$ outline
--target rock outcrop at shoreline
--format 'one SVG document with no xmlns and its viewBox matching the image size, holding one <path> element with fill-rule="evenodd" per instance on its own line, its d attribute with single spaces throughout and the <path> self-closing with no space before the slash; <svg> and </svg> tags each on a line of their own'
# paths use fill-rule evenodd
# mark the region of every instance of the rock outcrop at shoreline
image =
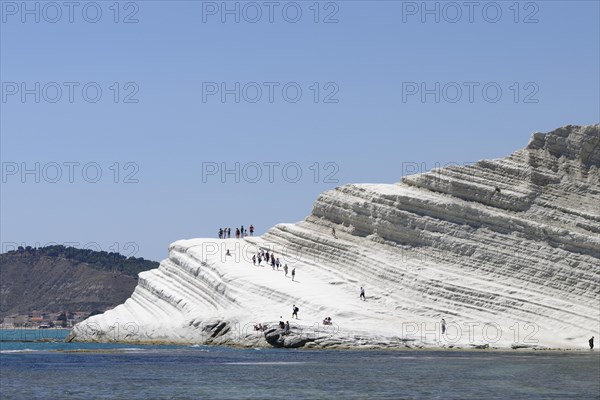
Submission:
<svg viewBox="0 0 600 400">
<path fill-rule="evenodd" d="M 226 345 L 328 348 L 395 348 L 418 347 L 583 348 L 600 327 L 600 125 L 587 126 L 567 126 L 548 133 L 534 133 L 527 147 L 503 159 L 480 161 L 470 166 L 456 166 L 405 177 L 397 184 L 350 184 L 325 192 L 316 201 L 311 215 L 299 223 L 277 225 L 261 237 L 241 239 L 194 239 L 177 241 L 170 246 L 169 257 L 156 269 L 141 273 L 134 294 L 121 306 L 76 325 L 69 340 L 197 343 Z M 295 281 L 270 267 L 253 265 L 251 258 L 258 248 L 268 249 L 297 272 Z M 289 337 L 276 327 L 280 320 L 290 320 L 292 328 Z M 299 319 L 291 319 L 292 303 L 300 306 Z M 366 289 L 366 302 L 359 299 L 360 286 Z M 321 325 L 325 316 L 332 316 L 333 325 Z M 259 323 L 269 326 L 265 332 L 254 329 Z M 446 333 L 441 333 L 440 319 L 446 320 Z"/>
</svg>

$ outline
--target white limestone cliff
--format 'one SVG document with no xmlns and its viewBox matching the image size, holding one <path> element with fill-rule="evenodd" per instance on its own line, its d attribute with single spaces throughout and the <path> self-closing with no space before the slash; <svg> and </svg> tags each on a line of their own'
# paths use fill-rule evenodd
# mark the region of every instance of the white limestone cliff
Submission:
<svg viewBox="0 0 600 400">
<path fill-rule="evenodd" d="M 261 237 L 241 239 L 194 239 L 177 241 L 170 246 L 169 256 L 157 269 L 140 273 L 138 287 L 124 304 L 75 326 L 68 340 L 196 343 L 250 346 L 316 347 L 321 348 L 492 347 L 584 348 L 590 336 L 600 334 L 600 125 L 587 126 L 567 126 L 545 134 L 536 132 L 526 147 L 503 159 L 481 161 L 469 166 L 450 167 L 405 177 L 397 184 L 350 184 L 325 192 L 316 201 L 311 215 L 299 223 L 277 225 Z M 269 266 L 254 266 L 251 259 L 258 248 L 268 249 L 297 272 L 295 281 Z M 274 327 L 280 319 L 291 321 L 292 333 L 285 335 L 278 329 L 269 329 L 266 335 L 253 329 L 258 322 Z M 291 318 L 292 303 L 300 308 L 298 320 Z M 358 299 L 361 285 L 366 289 L 366 302 Z M 440 333 L 440 319 L 447 321 L 447 333 Z M 321 325 L 325 316 L 332 317 L 334 325 Z"/>
</svg>

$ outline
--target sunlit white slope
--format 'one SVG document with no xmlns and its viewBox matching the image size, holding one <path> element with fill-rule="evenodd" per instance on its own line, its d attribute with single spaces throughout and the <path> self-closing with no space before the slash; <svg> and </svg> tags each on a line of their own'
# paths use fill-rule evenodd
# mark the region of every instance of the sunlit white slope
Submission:
<svg viewBox="0 0 600 400">
<path fill-rule="evenodd" d="M 134 294 L 121 306 L 76 325 L 70 339 L 226 344 L 247 346 L 326 347 L 422 347 L 459 346 L 584 348 L 590 335 L 600 336 L 600 144 L 599 125 L 585 127 L 567 126 L 546 134 L 535 133 L 527 147 L 504 159 L 482 161 L 470 166 L 448 168 L 406 177 L 398 184 L 356 184 L 343 186 L 319 195 L 309 218 L 297 224 L 279 224 L 261 237 L 241 239 L 197 239 L 177 241 L 170 246 L 169 256 L 157 269 L 141 273 Z M 254 266 L 251 258 L 258 248 L 268 249 L 297 272 L 295 281 L 269 266 Z M 276 324 L 281 318 L 292 323 L 291 335 L 280 335 L 280 331 L 269 331 L 267 336 L 252 329 L 258 323 Z M 299 320 L 291 319 L 292 303 L 300 307 Z M 359 300 L 360 286 L 366 287 L 367 301 Z M 322 319 L 331 315 L 334 326 L 322 326 Z M 442 336 L 439 323 L 444 317 L 448 331 Z M 334 226 L 338 237 L 330 234 Z"/>
</svg>

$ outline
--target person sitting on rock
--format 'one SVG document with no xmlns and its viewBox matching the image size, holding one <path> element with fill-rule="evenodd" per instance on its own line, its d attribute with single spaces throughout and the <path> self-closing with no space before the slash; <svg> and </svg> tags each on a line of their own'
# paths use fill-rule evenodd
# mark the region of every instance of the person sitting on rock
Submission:
<svg viewBox="0 0 600 400">
<path fill-rule="evenodd" d="M 327 317 L 323 320 L 323 324 L 326 325 L 330 325 L 332 324 L 331 319 L 331 317 Z"/>
<path fill-rule="evenodd" d="M 281 329 L 285 329 L 285 325 L 283 321 L 281 319 L 279 322 L 279 328 Z"/>
<path fill-rule="evenodd" d="M 226 256 L 231 256 L 230 250 L 228 248 L 226 251 Z"/>
</svg>

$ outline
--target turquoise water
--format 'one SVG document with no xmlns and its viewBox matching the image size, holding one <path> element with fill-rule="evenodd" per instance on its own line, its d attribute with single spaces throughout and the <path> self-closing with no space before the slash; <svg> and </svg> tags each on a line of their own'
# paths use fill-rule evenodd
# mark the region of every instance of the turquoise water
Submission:
<svg viewBox="0 0 600 400">
<path fill-rule="evenodd" d="M 253 399 L 372 398 L 401 399 L 405 398 L 464 399 L 568 399 L 600 399 L 600 353 L 584 351 L 579 352 L 459 351 L 335 351 L 260 349 L 245 350 L 204 346 L 153 346 L 121 344 L 11 342 L 0 342 L 0 398 L 5 399 L 45 399 L 52 398 L 87 399 Z M 57 338 L 67 332 L 55 333 Z"/>
</svg>

